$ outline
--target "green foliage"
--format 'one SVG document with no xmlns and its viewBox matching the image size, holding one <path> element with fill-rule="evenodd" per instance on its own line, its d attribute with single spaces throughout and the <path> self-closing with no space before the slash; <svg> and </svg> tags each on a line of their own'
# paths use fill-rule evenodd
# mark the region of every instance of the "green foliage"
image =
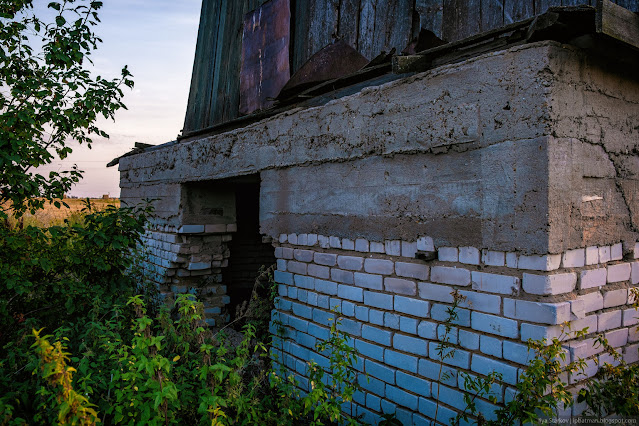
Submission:
<svg viewBox="0 0 639 426">
<path fill-rule="evenodd" d="M 90 145 L 92 136 L 109 137 L 95 125 L 98 117 L 113 118 L 115 111 L 125 107 L 121 100 L 123 96 L 122 86 L 134 86 L 126 66 L 117 79 L 111 80 L 92 76 L 86 66 L 91 60 L 91 55 L 101 40 L 93 31 L 99 20 L 98 11 L 102 6 L 102 1 L 84 0 L 51 1 L 48 6 L 55 14 L 50 23 L 33 14 L 33 0 L 1 0 L 0 5 L 0 119 L 0 215 L 5 208 L 12 208 L 18 216 L 26 210 L 34 211 L 42 207 L 47 200 L 60 208 L 60 202 L 52 200 L 62 197 L 83 175 L 77 167 L 61 172 L 50 172 L 47 177 L 33 171 L 39 166 L 50 164 L 56 157 L 63 159 L 73 152 L 68 142 L 73 141 Z"/>
</svg>

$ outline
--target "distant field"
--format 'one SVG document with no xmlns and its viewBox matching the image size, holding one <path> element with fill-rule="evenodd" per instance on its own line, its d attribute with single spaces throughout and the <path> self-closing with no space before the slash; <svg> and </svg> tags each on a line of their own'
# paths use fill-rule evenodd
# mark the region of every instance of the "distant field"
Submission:
<svg viewBox="0 0 639 426">
<path fill-rule="evenodd" d="M 86 207 L 85 199 L 64 199 L 63 201 L 69 205 L 69 209 L 63 206 L 59 209 L 52 204 L 46 204 L 44 210 L 38 211 L 32 216 L 28 211 L 22 218 L 24 225 L 30 225 L 44 227 L 59 225 L 63 224 L 65 219 L 78 220 L 81 215 L 81 210 Z M 116 198 L 106 199 L 98 198 L 100 199 L 89 199 L 94 210 L 103 210 L 109 205 L 120 206 L 120 200 Z M 14 219 L 10 219 L 10 223 L 14 224 L 18 221 Z"/>
</svg>

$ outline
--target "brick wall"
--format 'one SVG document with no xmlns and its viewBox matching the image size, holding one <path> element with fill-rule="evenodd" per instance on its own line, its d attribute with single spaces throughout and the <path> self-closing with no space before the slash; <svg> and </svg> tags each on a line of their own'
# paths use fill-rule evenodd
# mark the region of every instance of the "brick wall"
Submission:
<svg viewBox="0 0 639 426">
<path fill-rule="evenodd" d="M 430 261 L 418 260 L 415 255 L 434 252 L 432 239 L 423 237 L 414 242 L 394 240 L 381 242 L 308 234 L 282 234 L 276 244 L 277 270 L 274 277 L 279 286 L 278 317 L 285 326 L 285 338 L 274 357 L 296 374 L 302 387 L 307 386 L 306 363 L 310 358 L 325 366 L 327 359 L 313 352 L 316 341 L 328 336 L 332 308 L 337 307 L 343 316 L 341 328 L 352 337 L 352 343 L 361 354 L 357 369 L 361 372 L 359 383 L 364 391 L 356 394 L 353 404 L 344 408 L 354 415 L 363 414 L 366 421 L 373 422 L 383 412 L 394 412 L 404 424 L 426 424 L 435 414 L 435 398 L 441 400 L 437 419 L 445 422 L 464 408 L 462 371 L 479 375 L 497 371 L 503 375 L 503 382 L 492 388 L 499 404 L 512 396 L 519 376 L 530 358 L 526 345 L 528 339 L 552 338 L 561 334 L 561 324 L 568 322 L 572 330 L 589 329 L 584 339 L 565 341 L 571 358 L 586 358 L 588 367 L 584 375 L 566 378 L 577 388 L 582 381 L 597 371 L 595 361 L 607 357 L 592 347 L 595 333 L 603 332 L 613 346 L 619 349 L 628 363 L 638 360 L 639 338 L 637 313 L 629 306 L 630 289 L 639 283 L 639 244 L 625 250 L 621 243 L 609 246 L 589 247 L 541 256 L 525 255 L 513 252 L 482 250 L 472 247 L 437 247 L 437 259 Z M 445 360 L 441 370 L 449 376 L 439 384 L 440 362 L 435 349 L 441 337 L 454 288 L 466 298 L 458 312 L 459 316 L 449 338 L 455 348 L 454 356 Z M 495 408 L 489 401 L 480 399 L 477 406 L 489 419 Z M 585 407 L 576 405 L 569 414 L 579 414 Z"/>
</svg>

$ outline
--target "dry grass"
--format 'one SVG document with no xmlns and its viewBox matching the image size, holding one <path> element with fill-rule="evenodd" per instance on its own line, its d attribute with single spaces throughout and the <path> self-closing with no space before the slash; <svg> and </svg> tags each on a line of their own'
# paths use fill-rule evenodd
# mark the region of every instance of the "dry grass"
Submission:
<svg viewBox="0 0 639 426">
<path fill-rule="evenodd" d="M 86 206 L 86 199 L 65 199 L 63 200 L 69 207 L 62 206 L 58 209 L 52 204 L 46 204 L 44 209 L 36 212 L 34 215 L 28 212 L 19 220 L 12 217 L 9 220 L 10 225 L 18 227 L 20 222 L 24 226 L 33 225 L 31 226 L 46 227 L 60 225 L 64 225 L 64 220 L 67 219 L 71 222 L 75 222 L 80 221 L 83 215 L 82 211 Z M 110 205 L 120 206 L 120 200 L 116 198 L 106 199 L 90 199 L 93 210 L 103 210 Z"/>
</svg>

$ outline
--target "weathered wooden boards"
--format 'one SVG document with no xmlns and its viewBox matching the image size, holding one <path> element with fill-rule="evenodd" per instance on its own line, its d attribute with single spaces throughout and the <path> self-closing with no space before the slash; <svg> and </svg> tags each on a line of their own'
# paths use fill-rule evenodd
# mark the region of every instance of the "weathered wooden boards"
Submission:
<svg viewBox="0 0 639 426">
<path fill-rule="evenodd" d="M 290 0 L 291 18 L 289 57 L 291 74 L 301 67 L 312 55 L 328 44 L 338 39 L 344 40 L 369 60 L 383 51 L 389 52 L 394 47 L 399 53 L 423 27 L 449 42 L 456 41 L 538 15 L 553 6 L 596 5 L 598 0 Z M 203 0 L 201 19 L 191 87 L 184 128 L 185 134 L 231 120 L 239 115 L 239 91 L 243 20 L 245 14 L 263 4 L 266 0 Z M 618 4 L 634 12 L 639 12 L 639 0 L 615 0 Z"/>
<path fill-rule="evenodd" d="M 597 11 L 596 26 L 597 32 L 622 42 L 633 46 L 639 50 L 639 16 L 631 12 L 627 9 L 615 4 L 608 0 L 598 0 L 597 5 Z"/>
</svg>

